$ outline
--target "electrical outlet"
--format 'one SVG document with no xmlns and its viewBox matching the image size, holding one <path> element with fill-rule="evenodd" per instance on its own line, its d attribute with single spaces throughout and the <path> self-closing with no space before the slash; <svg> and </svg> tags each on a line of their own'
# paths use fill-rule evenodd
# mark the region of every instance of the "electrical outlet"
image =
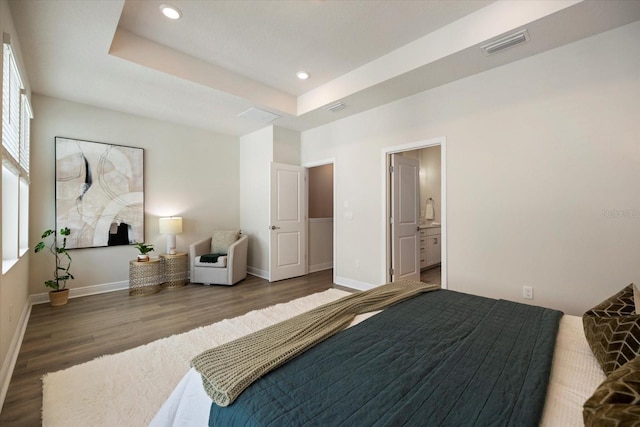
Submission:
<svg viewBox="0 0 640 427">
<path fill-rule="evenodd" d="M 524 299 L 528 299 L 533 300 L 533 287 L 529 286 L 523 286 L 522 291 L 522 295 Z"/>
<path fill-rule="evenodd" d="M 360 261 L 359 259 L 355 259 L 355 268 L 358 269 L 360 268 Z"/>
</svg>

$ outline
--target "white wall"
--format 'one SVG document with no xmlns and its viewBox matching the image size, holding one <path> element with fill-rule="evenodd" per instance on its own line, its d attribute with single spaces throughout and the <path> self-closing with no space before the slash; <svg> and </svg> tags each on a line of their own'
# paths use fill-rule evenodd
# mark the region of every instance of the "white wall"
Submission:
<svg viewBox="0 0 640 427">
<path fill-rule="evenodd" d="M 310 273 L 332 268 L 333 266 L 333 218 L 310 218 L 308 221 L 308 269 Z"/>
<path fill-rule="evenodd" d="M 55 227 L 55 166 L 54 137 L 58 136 L 144 148 L 145 242 L 154 244 L 156 249 L 151 256 L 166 252 L 166 237 L 158 233 L 158 217 L 170 215 L 183 216 L 183 233 L 177 235 L 177 250 L 187 253 L 189 244 L 209 234 L 215 229 L 228 229 L 239 228 L 239 150 L 237 138 L 196 129 L 38 95 L 33 95 L 33 106 L 35 117 L 32 128 L 32 161 L 30 239 L 32 248 L 43 230 Z M 137 252 L 133 246 L 96 248 L 72 250 L 74 280 L 68 283 L 72 296 L 78 289 L 99 285 L 116 284 L 128 281 L 129 261 L 135 258 Z M 30 294 L 46 292 L 42 283 L 51 275 L 53 258 L 43 254 L 30 254 L 31 267 L 30 282 Z"/>
<path fill-rule="evenodd" d="M 248 261 L 248 271 L 253 274 L 264 278 L 268 278 L 269 264 L 268 243 L 269 233 L 268 229 L 269 223 L 270 165 L 273 158 L 273 127 L 270 126 L 240 138 L 240 225 L 243 233 L 249 235 Z"/>
<path fill-rule="evenodd" d="M 286 164 L 295 165 L 300 165 L 300 132 L 274 126 L 272 126 L 273 132 L 273 161 Z"/>
<path fill-rule="evenodd" d="M 300 164 L 300 132 L 273 126 L 268 126 L 262 129 L 240 138 L 240 225 L 244 234 L 249 235 L 249 244 L 247 265 L 249 273 L 267 279 L 269 275 L 269 243 L 270 233 L 268 229 L 270 218 L 270 201 L 271 163 L 275 162 L 296 165 Z"/>
<path fill-rule="evenodd" d="M 337 228 L 336 279 L 377 285 L 383 283 L 384 238 L 382 234 L 383 174 L 381 148 L 444 136 L 447 142 L 447 211 L 448 283 L 450 289 L 525 302 L 521 297 L 522 285 L 534 286 L 534 304 L 558 308 L 576 315 L 633 281 L 640 282 L 640 124 L 640 23 L 636 23 L 474 76 L 302 133 L 302 163 L 328 158 L 336 158 Z M 353 213 L 353 220 L 344 219 L 345 201 Z"/>
<path fill-rule="evenodd" d="M 441 194 L 441 145 L 425 148 L 420 150 L 420 195 L 421 217 L 424 218 L 426 211 L 426 204 L 429 198 L 433 199 L 432 201 L 434 213 L 433 219 L 429 220 L 425 219 L 426 223 L 437 222 L 441 222 L 441 203 L 442 199 Z"/>
</svg>

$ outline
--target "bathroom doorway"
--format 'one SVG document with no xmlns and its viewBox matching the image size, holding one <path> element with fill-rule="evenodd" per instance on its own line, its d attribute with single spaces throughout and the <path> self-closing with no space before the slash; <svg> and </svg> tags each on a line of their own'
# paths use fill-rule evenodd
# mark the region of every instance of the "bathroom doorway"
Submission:
<svg viewBox="0 0 640 427">
<path fill-rule="evenodd" d="M 446 138 L 437 138 L 389 148 L 383 150 L 384 164 L 386 180 L 384 187 L 386 204 L 385 211 L 385 248 L 387 268 L 385 281 L 392 281 L 398 278 L 398 271 L 408 271 L 414 268 L 418 269 L 420 280 L 440 284 L 446 289 Z M 401 218 L 393 218 L 394 204 L 394 173 L 392 166 L 392 156 L 402 156 L 410 159 L 419 166 L 416 200 L 418 207 L 415 214 L 420 217 L 414 228 L 415 236 L 402 236 L 406 247 L 398 246 L 397 230 L 401 230 Z M 406 250 L 415 242 L 416 250 Z M 407 180 L 406 175 L 403 180 Z"/>
</svg>

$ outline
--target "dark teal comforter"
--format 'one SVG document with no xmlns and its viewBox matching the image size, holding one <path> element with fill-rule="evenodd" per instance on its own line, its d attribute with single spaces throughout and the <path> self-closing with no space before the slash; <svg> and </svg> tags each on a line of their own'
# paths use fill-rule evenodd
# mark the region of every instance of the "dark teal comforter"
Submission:
<svg viewBox="0 0 640 427">
<path fill-rule="evenodd" d="M 211 405 L 210 426 L 463 426 L 537 426 L 542 413 L 559 320 L 562 312 L 500 300 L 496 300 L 445 290 L 424 294 L 394 306 L 356 326 L 337 334 L 259 380 L 243 392 L 233 404 L 224 408 Z"/>
</svg>

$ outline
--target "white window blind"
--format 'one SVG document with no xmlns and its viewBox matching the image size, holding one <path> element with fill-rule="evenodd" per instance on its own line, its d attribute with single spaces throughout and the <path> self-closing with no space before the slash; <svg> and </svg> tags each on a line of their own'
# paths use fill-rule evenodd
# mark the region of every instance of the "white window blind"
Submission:
<svg viewBox="0 0 640 427">
<path fill-rule="evenodd" d="M 19 155 L 19 162 L 22 169 L 28 175 L 29 171 L 30 141 L 30 122 L 33 117 L 31 108 L 27 97 L 23 92 L 21 95 L 21 106 L 22 110 L 21 119 L 20 140 Z"/>
<path fill-rule="evenodd" d="M 10 37 L 7 33 L 3 33 L 2 116 L 2 230 L 0 234 L 2 242 L 2 274 L 6 273 L 28 249 L 28 219 L 30 143 L 30 123 L 33 114 L 27 97 L 14 54 L 10 44 Z"/>
<path fill-rule="evenodd" d="M 20 140 L 21 90 L 23 87 L 13 53 L 10 45 L 5 43 L 3 47 L 3 122 L 2 141 L 4 150 L 19 166 L 20 160 Z"/>
</svg>

